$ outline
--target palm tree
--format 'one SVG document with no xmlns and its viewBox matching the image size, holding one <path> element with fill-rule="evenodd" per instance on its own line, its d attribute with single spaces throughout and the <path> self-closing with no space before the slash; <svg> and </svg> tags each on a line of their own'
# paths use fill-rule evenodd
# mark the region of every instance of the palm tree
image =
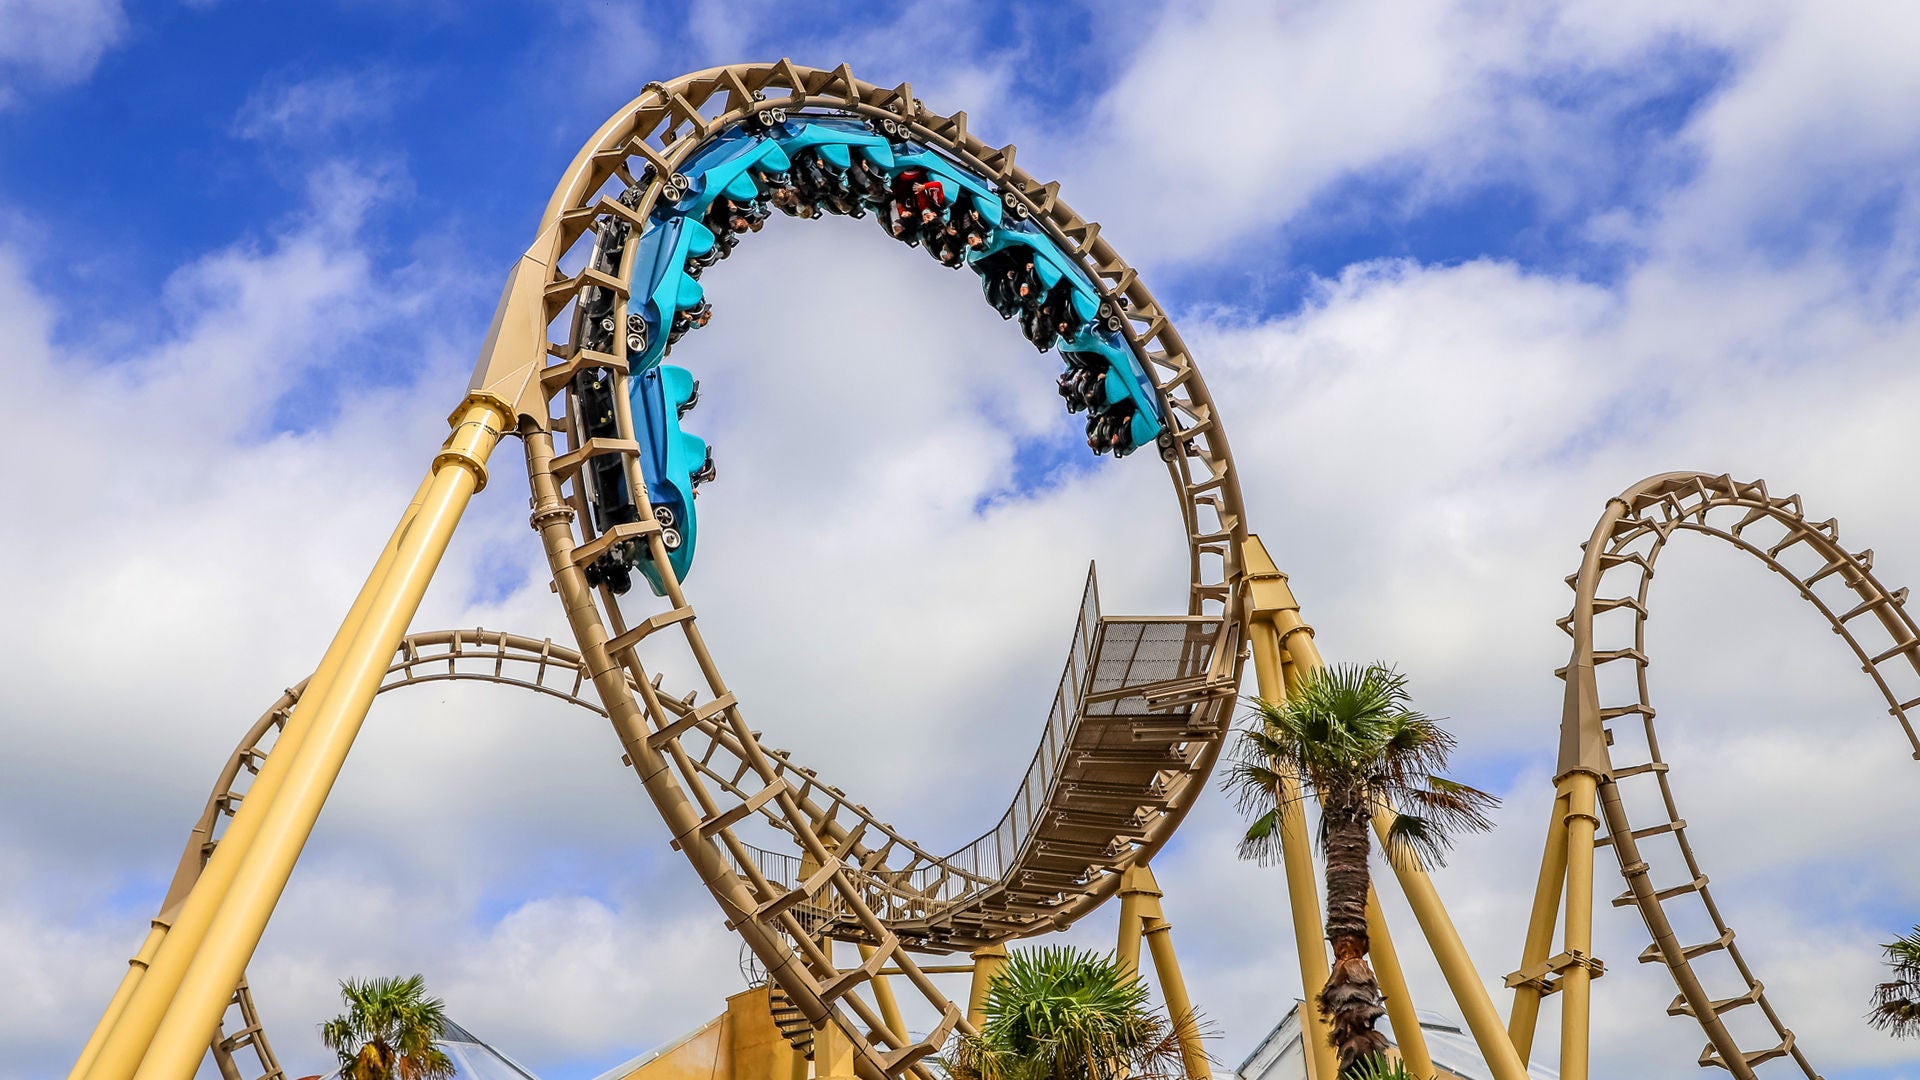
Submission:
<svg viewBox="0 0 1920 1080">
<path fill-rule="evenodd" d="M 1114 1080 L 1121 1077 L 1170 1078 L 1183 1076 L 1177 1035 L 1168 1017 L 1149 1006 L 1147 987 L 1136 977 L 1123 971 L 1113 956 L 1061 947 L 1014 950 L 989 985 L 981 1033 L 958 1038 L 944 1063 L 953 1080 Z"/>
<path fill-rule="evenodd" d="M 1242 857 L 1267 861 L 1279 854 L 1281 817 L 1305 810 L 1285 803 L 1278 794 L 1294 776 L 1321 804 L 1319 842 L 1325 855 L 1326 933 L 1335 954 L 1330 977 L 1314 1002 L 1326 1018 L 1343 1077 L 1359 1075 L 1388 1045 L 1373 1025 L 1385 1011 L 1381 993 L 1368 959 L 1367 900 L 1370 887 L 1371 820 L 1378 807 L 1397 813 L 1386 839 L 1394 857 L 1412 854 L 1435 866 L 1443 861 L 1455 833 L 1490 829 L 1487 813 L 1498 801 L 1494 795 L 1440 776 L 1455 741 L 1436 721 L 1410 709 L 1406 676 L 1378 663 L 1321 669 L 1307 675 L 1283 702 L 1254 701 L 1254 726 L 1244 731 L 1226 779 L 1244 811 L 1255 815 L 1239 849 Z"/>
<path fill-rule="evenodd" d="M 1869 1022 L 1876 1028 L 1887 1031 L 1898 1037 L 1912 1037 L 1920 1034 L 1920 926 L 1916 926 L 1912 932 L 1899 936 L 1892 942 L 1882 946 L 1895 979 L 1878 984 L 1874 993 L 1874 1004 L 1868 1015 Z"/>
<path fill-rule="evenodd" d="M 376 978 L 363 981 L 341 980 L 340 987 L 347 1011 L 321 1025 L 321 1038 L 338 1055 L 342 1080 L 450 1080 L 456 1073 L 451 1059 L 434 1044 L 443 1036 L 448 1022 L 442 1000 L 426 996 L 424 976 L 417 974 L 404 978 Z"/>
</svg>

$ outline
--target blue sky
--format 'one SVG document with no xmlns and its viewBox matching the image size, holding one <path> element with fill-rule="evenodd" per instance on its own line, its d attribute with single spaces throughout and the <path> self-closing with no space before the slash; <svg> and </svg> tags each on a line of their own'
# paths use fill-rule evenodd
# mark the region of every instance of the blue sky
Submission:
<svg viewBox="0 0 1920 1080">
<path fill-rule="evenodd" d="M 61 287 L 132 289 L 135 312 L 152 309 L 169 271 L 211 248 L 251 241 L 292 213 L 329 167 L 350 159 L 381 195 L 365 221 L 366 250 L 383 272 L 395 273 L 453 234 L 478 267 L 506 264 L 522 245 L 550 183 L 589 129 L 655 72 L 635 71 L 654 55 L 692 69 L 721 59 L 688 28 L 688 4 L 649 5 L 620 24 L 646 41 L 639 58 L 619 40 L 600 57 L 579 59 L 615 7 L 523 4 L 233 4 L 135 6 L 86 81 L 67 87 L 25 86 L 0 128 L 4 192 L 16 230 L 63 256 L 35 267 L 43 280 Z M 1640 214 L 1695 167 L 1673 140 L 1729 73 L 1726 50 L 1674 37 L 1621 69 L 1513 74 L 1515 95 L 1593 125 L 1610 150 L 1600 167 L 1549 192 L 1506 170 L 1486 168 L 1439 187 L 1419 160 L 1391 159 L 1337 177 L 1280 221 L 1253 209 L 1248 228 L 1217 239 L 1207 258 L 1174 264 L 1160 288 L 1177 304 L 1219 303 L 1224 290 L 1248 318 L 1272 317 L 1298 308 L 1314 279 L 1381 257 L 1444 265 L 1484 257 L 1600 282 L 1615 280 L 1632 259 L 1630 247 L 1589 233 L 1589 222 L 1608 213 Z M 1006 69 L 999 91 L 1024 133 L 1063 143 L 1128 57 L 1128 40 L 1085 5 L 983 5 L 967 16 L 959 53 L 945 58 Z M 756 40 L 787 45 L 797 55 L 869 20 L 861 4 L 834 15 L 749 14 Z M 1866 223 L 1892 206 L 1885 196 L 1856 209 Z M 885 83 L 915 74 L 898 62 L 871 75 Z M 466 301 L 484 306 L 492 298 L 477 273 Z M 1792 244 L 1790 222 L 1777 242 Z"/>
<path fill-rule="evenodd" d="M 0 498 L 38 512 L 0 516 L 0 747 L 0 950 L 28 974 L 0 987 L 0 1080 L 53 1075 L 70 1061 L 171 873 L 180 838 L 235 737 L 313 662 L 439 438 L 509 266 L 578 143 L 647 82 L 730 60 L 788 57 L 914 88 L 1053 178 L 1168 302 L 1226 414 L 1253 524 L 1292 576 L 1330 657 L 1396 659 L 1462 738 L 1461 772 L 1507 797 L 1498 832 L 1465 845 L 1440 885 L 1493 984 L 1515 954 L 1549 785 L 1566 574 L 1606 497 L 1648 473 L 1690 467 L 1763 477 L 1838 516 L 1895 585 L 1920 577 L 1920 511 L 1906 478 L 1920 374 L 1919 20 L 1902 4 L 1491 3 L 1478 0 L 815 6 L 738 3 L 0 0 L 0 364 L 22 402 Z M 1153 462 L 1087 462 L 1058 413 L 1049 373 L 957 276 L 918 265 L 868 227 L 778 222 L 707 280 L 718 316 L 683 350 L 708 387 L 696 419 L 719 453 L 693 595 L 754 722 L 930 844 L 959 843 L 997 817 L 1044 711 L 1087 559 L 1097 558 L 1108 611 L 1172 610 L 1184 563 Z M 735 944 L 666 841 L 594 717 L 453 690 L 381 702 L 250 973 L 285 1059 L 318 1067 L 309 1033 L 341 975 L 422 969 L 466 1024 L 553 1080 L 582 1080 L 707 1018 L 737 986 Z M 1712 552 L 1675 555 L 1659 586 L 1655 674 L 1686 812 L 1755 967 L 1828 1078 L 1911 1077 L 1913 1052 L 1860 1027 L 1879 942 L 1920 911 L 1920 876 L 1884 854 L 1920 842 L 1909 761 L 1843 650 L 1764 574 Z M 1158 863 L 1195 995 L 1236 1063 L 1298 989 L 1272 871 L 1235 862 L 1231 809 L 1207 800 Z M 485 626 L 562 637 L 506 450 L 415 626 Z M 1631 916 L 1609 910 L 1598 931 L 1610 972 L 1596 1003 L 1601 1073 L 1692 1076 L 1698 1033 L 1663 1014 L 1672 987 L 1628 959 L 1645 945 Z M 1421 1005 L 1451 1009 L 1436 971 L 1414 965 Z M 1111 917 L 1100 913 L 1071 938 L 1106 948 Z M 105 627 L 122 642 L 106 670 L 90 650 Z"/>
</svg>

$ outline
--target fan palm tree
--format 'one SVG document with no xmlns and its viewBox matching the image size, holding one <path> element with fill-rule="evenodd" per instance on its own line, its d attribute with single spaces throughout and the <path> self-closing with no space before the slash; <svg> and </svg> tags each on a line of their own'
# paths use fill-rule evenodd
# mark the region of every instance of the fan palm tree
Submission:
<svg viewBox="0 0 1920 1080">
<path fill-rule="evenodd" d="M 426 996 L 424 976 L 417 974 L 403 978 L 376 978 L 363 981 L 341 980 L 340 987 L 347 1011 L 320 1026 L 321 1038 L 339 1058 L 341 1080 L 450 1080 L 456 1073 L 451 1059 L 435 1044 L 444 1034 L 448 1022 L 442 1000 Z"/>
<path fill-rule="evenodd" d="M 954 1080 L 1113 1080 L 1120 1077 L 1165 1078 L 1183 1077 L 1178 1038 L 1168 1017 L 1149 1006 L 1147 987 L 1136 977 L 1122 970 L 1113 956 L 1061 947 L 1014 950 L 989 984 L 981 1033 L 957 1038 L 944 1064 Z"/>
<path fill-rule="evenodd" d="M 1869 1022 L 1876 1028 L 1888 1031 L 1898 1037 L 1912 1037 L 1920 1034 L 1920 926 L 1916 926 L 1912 932 L 1899 936 L 1892 942 L 1882 946 L 1894 978 L 1877 986 L 1874 993 L 1874 1004 L 1868 1015 Z"/>
<path fill-rule="evenodd" d="M 1329 980 L 1314 1002 L 1326 1018 L 1343 1077 L 1360 1074 L 1388 1045 L 1373 1025 L 1386 1009 L 1368 958 L 1367 899 L 1370 887 L 1371 820 L 1378 807 L 1397 813 L 1386 839 L 1393 856 L 1415 855 L 1430 865 L 1442 863 L 1455 833 L 1488 830 L 1496 796 L 1441 776 L 1455 741 L 1436 721 L 1412 710 L 1405 675 L 1376 663 L 1320 669 L 1306 676 L 1283 702 L 1254 701 L 1254 725 L 1243 732 L 1225 781 L 1253 820 L 1239 848 L 1242 857 L 1267 861 L 1279 854 L 1282 816 L 1304 812 L 1303 806 L 1285 804 L 1279 794 L 1294 776 L 1321 804 L 1319 842 L 1325 855 L 1326 933 L 1335 954 Z"/>
</svg>

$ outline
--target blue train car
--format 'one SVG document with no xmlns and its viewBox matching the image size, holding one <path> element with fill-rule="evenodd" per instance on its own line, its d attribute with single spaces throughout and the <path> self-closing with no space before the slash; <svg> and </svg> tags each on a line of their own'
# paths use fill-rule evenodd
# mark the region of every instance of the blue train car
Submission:
<svg viewBox="0 0 1920 1080">
<path fill-rule="evenodd" d="M 676 577 L 686 578 L 698 538 L 694 492 L 713 475 L 712 452 L 704 440 L 681 429 L 681 419 L 698 400 L 698 384 L 686 369 L 663 363 L 678 337 L 705 324 L 711 313 L 698 277 L 748 232 L 757 231 L 771 207 L 802 218 L 832 213 L 859 217 L 872 210 L 893 236 L 926 249 L 948 266 L 969 266 L 980 278 L 989 301 L 1043 352 L 1057 348 L 1067 367 L 1057 380 L 1070 412 L 1086 412 L 1089 448 L 1121 457 L 1160 438 L 1165 429 L 1159 398 L 1092 278 L 1039 227 L 1010 213 L 993 184 L 936 150 L 877 131 L 862 119 L 840 113 L 760 117 L 719 134 L 682 165 L 682 178 L 651 212 L 632 258 L 626 332 L 631 406 L 647 490 Z M 639 568 L 657 594 L 663 592 L 662 574 L 639 545 L 608 557 L 600 577 L 624 591 L 627 565 Z M 603 484 L 609 504 L 595 513 L 609 519 L 637 513 L 618 478 L 610 473 Z"/>
<path fill-rule="evenodd" d="M 697 487 L 715 476 L 711 449 L 704 440 L 681 429 L 680 420 L 698 401 L 698 383 L 686 368 L 660 363 L 630 380 L 635 432 L 641 448 L 642 469 L 655 519 L 661 524 L 663 541 L 675 576 L 683 581 L 689 572 L 697 536 L 697 518 L 693 507 Z M 659 568 L 648 558 L 636 563 L 657 596 L 665 593 Z"/>
</svg>

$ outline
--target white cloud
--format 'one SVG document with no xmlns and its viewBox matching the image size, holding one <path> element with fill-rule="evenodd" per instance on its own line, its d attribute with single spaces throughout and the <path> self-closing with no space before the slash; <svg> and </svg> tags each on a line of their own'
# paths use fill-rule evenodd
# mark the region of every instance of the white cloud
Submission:
<svg viewBox="0 0 1920 1080">
<path fill-rule="evenodd" d="M 1920 94 L 1920 74 L 1909 60 L 1920 39 L 1920 12 L 1900 3 L 1856 3 L 1814 8 L 1791 6 L 1780 30 L 1745 58 L 1737 85 L 1715 97 L 1684 131 L 1685 140 L 1701 156 L 1701 176 L 1668 210 L 1664 240 L 1724 259 L 1741 259 L 1754 244 L 1795 244 L 1806 231 L 1815 247 L 1844 235 L 1848 220 L 1886 199 L 1897 205 L 1861 242 L 1862 251 L 1884 244 L 1911 257 L 1915 237 L 1913 171 L 1920 158 L 1920 118 L 1887 104 Z"/>
<path fill-rule="evenodd" d="M 120 41 L 127 27 L 120 0 L 0 0 L 0 109 L 16 99 L 22 89 L 42 85 L 67 85 L 81 81 L 91 74 L 104 53 Z"/>
<path fill-rule="evenodd" d="M 1834 183 L 1876 174 L 1903 191 L 1915 151 L 1916 123 L 1889 103 L 1911 96 L 1912 65 L 1902 62 L 1920 38 L 1920 24 L 1905 4 L 1677 6 L 1652 4 L 1484 4 L 1437 0 L 1408 3 L 1213 3 L 1166 6 L 1095 109 L 1100 123 L 1055 129 L 1084 152 L 1061 158 L 1081 205 L 1098 205 L 1138 260 L 1194 259 L 1285 224 L 1301 228 L 1354 213 L 1410 214 L 1490 182 L 1531 193 L 1552 216 L 1607 213 L 1618 183 L 1676 180 L 1698 166 L 1705 174 L 1666 218 L 1669 231 L 1699 245 L 1728 240 L 1732 252 L 1803 215 L 1823 215 Z M 1723 65 L 1733 77 L 1685 131 L 1662 133 L 1646 110 Z M 1344 183 L 1363 180 L 1402 191 L 1403 206 L 1382 205 L 1377 198 L 1324 201 Z M 1622 132 L 1641 141 L 1626 162 L 1616 152 Z M 1156 212 L 1168 197 L 1183 207 L 1177 215 Z M 1635 243 L 1656 240 L 1633 229 Z"/>
<path fill-rule="evenodd" d="M 322 138 L 344 127 L 390 114 L 395 96 L 403 91 L 402 81 L 390 71 L 373 70 L 327 74 L 299 80 L 272 79 L 252 91 L 234 118 L 232 131 L 241 138 L 298 141 Z"/>
</svg>

